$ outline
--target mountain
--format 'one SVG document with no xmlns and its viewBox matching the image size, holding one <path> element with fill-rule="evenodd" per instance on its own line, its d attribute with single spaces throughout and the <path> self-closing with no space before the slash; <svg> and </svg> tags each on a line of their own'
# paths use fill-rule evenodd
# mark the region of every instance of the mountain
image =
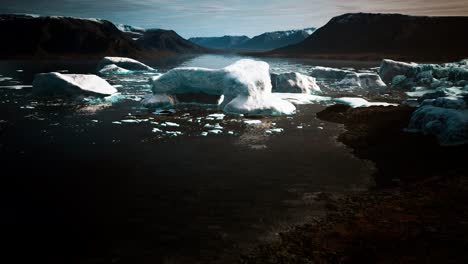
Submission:
<svg viewBox="0 0 468 264">
<path fill-rule="evenodd" d="M 189 40 L 201 46 L 211 48 L 217 49 L 240 50 L 265 51 L 297 43 L 302 41 L 315 31 L 315 28 L 307 28 L 307 29 L 283 31 L 269 32 L 250 38 L 246 36 L 234 36 L 212 37 L 204 37 L 190 38 Z"/>
<path fill-rule="evenodd" d="M 106 20 L 65 17 L 46 17 L 23 15 L 0 15 L 0 31 L 3 36 L 0 42 L 0 58 L 46 58 L 50 59 L 71 58 L 101 58 L 105 56 L 119 56 L 137 58 L 147 58 L 180 53 L 198 53 L 208 51 L 182 38 L 173 31 L 157 30 L 144 30 L 125 25 L 119 26 L 120 30 L 112 23 Z"/>
<path fill-rule="evenodd" d="M 162 50 L 170 52 L 179 53 L 197 53 L 208 52 L 209 49 L 202 47 L 183 38 L 174 31 L 172 30 L 152 29 L 150 30 L 146 30 L 141 38 L 137 39 L 136 42 L 138 46 L 146 50 L 155 50 L 159 51 Z"/>
<path fill-rule="evenodd" d="M 239 45 L 234 47 L 238 49 L 253 50 L 270 50 L 298 43 L 309 37 L 315 30 L 315 28 L 306 28 L 308 29 L 283 31 L 269 32 L 256 36 L 249 40 Z"/>
<path fill-rule="evenodd" d="M 247 41 L 251 39 L 250 38 L 246 36 L 224 36 L 222 37 L 200 37 L 190 38 L 189 41 L 190 41 L 204 47 L 212 48 L 217 49 L 231 49 L 237 46 L 242 44 Z"/>
<path fill-rule="evenodd" d="M 396 14 L 383 14 L 353 13 L 335 17 L 309 37 L 300 43 L 277 49 L 264 54 L 268 56 L 306 57 L 341 59 L 375 59 L 390 58 L 402 60 L 451 61 L 468 57 L 468 35 L 464 33 L 463 29 L 468 27 L 468 17 L 431 17 L 411 16 Z"/>
<path fill-rule="evenodd" d="M 117 24 L 116 26 L 119 30 L 123 32 L 128 36 L 135 40 L 143 36 L 143 35 L 146 30 L 142 28 L 136 27 L 129 25 L 121 24 Z"/>
</svg>

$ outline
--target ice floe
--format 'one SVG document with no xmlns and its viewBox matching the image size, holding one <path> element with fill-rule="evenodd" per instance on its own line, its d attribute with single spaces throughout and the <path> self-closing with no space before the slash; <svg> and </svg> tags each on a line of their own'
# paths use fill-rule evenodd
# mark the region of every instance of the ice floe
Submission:
<svg viewBox="0 0 468 264">
<path fill-rule="evenodd" d="M 75 95 L 79 94 L 102 95 L 110 95 L 118 92 L 116 89 L 103 79 L 95 75 L 77 74 L 63 74 L 56 72 L 52 72 L 50 73 L 44 73 L 36 75 L 33 82 L 33 93 L 41 95 L 51 95 L 60 94 Z"/>
<path fill-rule="evenodd" d="M 333 98 L 332 100 L 337 103 L 344 104 L 348 105 L 354 108 L 359 107 L 379 106 L 395 106 L 396 104 L 387 103 L 383 102 L 370 102 L 362 98 L 354 97 L 344 97 L 340 98 Z"/>
<path fill-rule="evenodd" d="M 274 73 L 271 74 L 272 92 L 277 93 L 307 93 L 305 94 L 321 92 L 320 88 L 317 84 L 315 78 L 308 76 L 295 72 L 291 72 L 287 73 L 282 73 L 278 74 Z"/>
<path fill-rule="evenodd" d="M 288 102 L 273 96 L 271 92 L 272 86 L 269 71 L 269 67 L 268 63 L 247 59 L 242 59 L 233 64 L 221 69 L 191 68 L 175 68 L 160 76 L 151 78 L 152 90 L 155 95 L 164 96 L 192 93 L 199 93 L 213 95 L 224 96 L 220 106 L 224 112 L 242 114 L 287 115 L 295 113 L 295 106 Z"/>
<path fill-rule="evenodd" d="M 105 57 L 99 62 L 97 67 L 98 71 L 102 70 L 105 66 L 110 65 L 114 65 L 120 68 L 127 69 L 125 70 L 140 71 L 154 71 L 154 69 L 153 68 L 138 61 L 130 58 L 120 57 Z"/>
</svg>

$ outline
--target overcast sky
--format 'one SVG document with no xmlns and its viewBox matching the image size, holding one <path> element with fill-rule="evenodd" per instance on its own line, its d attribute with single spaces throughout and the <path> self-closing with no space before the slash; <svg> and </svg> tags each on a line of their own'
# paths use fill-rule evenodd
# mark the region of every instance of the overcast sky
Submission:
<svg viewBox="0 0 468 264">
<path fill-rule="evenodd" d="M 420 15 L 468 15 L 468 0 L 226 0 L 222 1 L 214 0 L 114 0 L 0 0 L 0 13 L 25 13 L 45 15 L 59 15 L 108 19 L 116 23 L 123 23 L 148 28 L 156 28 L 173 29 L 186 38 L 196 36 L 245 35 L 251 36 L 265 32 L 270 31 L 323 26 L 331 17 L 350 12 L 373 12 L 400 13 Z"/>
</svg>

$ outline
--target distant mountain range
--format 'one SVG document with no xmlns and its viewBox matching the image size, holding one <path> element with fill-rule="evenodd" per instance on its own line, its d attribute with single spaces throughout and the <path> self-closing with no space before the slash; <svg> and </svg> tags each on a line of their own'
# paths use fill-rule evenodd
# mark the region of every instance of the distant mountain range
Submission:
<svg viewBox="0 0 468 264">
<path fill-rule="evenodd" d="M 312 34 L 315 30 L 315 28 L 308 28 L 304 29 L 298 30 L 281 31 L 269 32 L 250 38 L 246 36 L 234 36 L 212 37 L 204 37 L 190 38 L 189 40 L 201 46 L 218 49 L 239 50 L 264 51 L 270 50 L 301 42 Z"/>
<path fill-rule="evenodd" d="M 338 16 L 332 19 L 324 26 L 318 29 L 309 37 L 300 43 L 277 49 L 264 54 L 270 56 L 297 57 L 310 57 L 328 59 L 375 59 L 390 58 L 403 60 L 450 61 L 468 57 L 468 34 L 463 33 L 463 29 L 468 28 L 468 17 L 431 17 L 409 16 L 397 14 L 380 14 L 355 13 Z"/>
<path fill-rule="evenodd" d="M 210 50 L 199 46 L 184 39 L 172 30 L 146 30 L 126 25 L 117 25 L 105 20 L 76 18 L 72 17 L 16 15 L 0 15 L 0 31 L 3 36 L 0 42 L 0 58 L 100 58 L 104 56 L 121 56 L 137 58 L 146 58 L 157 57 L 165 55 L 185 53 L 199 53 L 210 52 Z"/>
</svg>

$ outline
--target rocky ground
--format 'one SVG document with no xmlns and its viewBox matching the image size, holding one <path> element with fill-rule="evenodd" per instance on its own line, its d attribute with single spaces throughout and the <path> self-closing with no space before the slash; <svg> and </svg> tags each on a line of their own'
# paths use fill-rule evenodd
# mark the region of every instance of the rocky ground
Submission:
<svg viewBox="0 0 468 264">
<path fill-rule="evenodd" d="M 441 147 L 433 137 L 404 132 L 414 108 L 404 106 L 394 107 L 374 107 L 353 109 L 342 105 L 333 105 L 316 115 L 321 119 L 345 124 L 346 131 L 337 139 L 352 148 L 357 156 L 374 162 L 378 170 L 375 176 L 376 188 L 363 193 L 358 193 L 345 197 L 337 197 L 332 194 L 324 194 L 319 198 L 326 202 L 327 216 L 310 223 L 280 234 L 280 240 L 272 243 L 259 246 L 241 257 L 240 263 L 468 263 L 468 231 L 468 173 L 464 159 L 468 146 Z"/>
</svg>

